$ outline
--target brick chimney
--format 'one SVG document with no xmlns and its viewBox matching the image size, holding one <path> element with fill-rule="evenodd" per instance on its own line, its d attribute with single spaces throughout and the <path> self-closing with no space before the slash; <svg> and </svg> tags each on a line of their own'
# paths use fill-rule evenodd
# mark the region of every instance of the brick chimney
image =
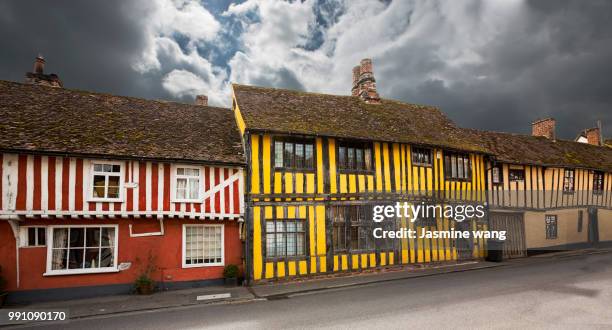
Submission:
<svg viewBox="0 0 612 330">
<path fill-rule="evenodd" d="M 600 129 L 597 127 L 593 128 L 590 128 L 585 130 L 585 134 L 587 141 L 588 144 L 600 146 L 601 144 L 601 138 Z"/>
<path fill-rule="evenodd" d="M 205 95 L 197 95 L 195 99 L 195 104 L 201 106 L 207 106 L 208 104 L 208 97 Z"/>
<path fill-rule="evenodd" d="M 61 88 L 63 85 L 57 74 L 45 74 L 44 71 L 45 61 L 42 55 L 38 55 L 35 59 L 34 67 L 32 72 L 27 72 L 25 76 L 25 83 L 27 84 L 40 85 L 44 86 Z"/>
<path fill-rule="evenodd" d="M 556 137 L 555 132 L 555 128 L 556 122 L 554 118 L 547 118 L 545 119 L 541 119 L 536 121 L 532 123 L 532 136 L 543 136 L 554 141 Z"/>
<path fill-rule="evenodd" d="M 380 104 L 380 97 L 377 92 L 376 83 L 373 73 L 372 64 L 372 60 L 367 58 L 361 60 L 360 65 L 353 68 L 353 80 L 352 95 L 361 97 L 366 103 L 375 104 Z M 356 74 L 358 69 L 358 75 Z"/>
</svg>

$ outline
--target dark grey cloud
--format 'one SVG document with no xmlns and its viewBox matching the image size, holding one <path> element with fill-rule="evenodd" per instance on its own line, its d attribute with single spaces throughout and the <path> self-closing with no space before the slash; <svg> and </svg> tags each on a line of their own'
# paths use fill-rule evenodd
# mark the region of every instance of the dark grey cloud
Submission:
<svg viewBox="0 0 612 330">
<path fill-rule="evenodd" d="M 392 86 L 385 87 L 392 97 L 418 103 L 437 105 L 461 126 L 515 132 L 530 133 L 530 121 L 544 117 L 556 117 L 558 135 L 564 138 L 574 138 L 581 129 L 595 126 L 596 120 L 601 120 L 608 137 L 612 134 L 612 1 L 528 1 L 526 10 L 519 20 L 482 48 L 473 50 L 483 57 L 483 64 L 462 66 L 458 75 L 462 80 L 450 82 L 439 79 L 423 79 L 429 72 L 449 66 L 435 57 L 436 51 L 427 40 L 411 44 L 387 55 L 381 62 L 390 61 L 394 64 L 401 63 L 392 58 L 405 58 L 404 67 L 393 67 L 382 64 L 383 74 L 394 82 Z M 401 84 L 401 78 L 418 82 L 411 84 Z M 483 13 L 475 9 L 472 13 L 474 19 Z M 386 82 L 379 79 L 381 87 Z"/>
<path fill-rule="evenodd" d="M 58 74 L 67 88 L 72 88 L 151 98 L 168 98 L 171 96 L 161 88 L 161 76 L 155 73 L 142 75 L 132 70 L 132 64 L 144 47 L 145 37 L 140 17 L 144 17 L 148 9 L 146 1 L 134 1 L 128 2 L 120 0 L 90 1 L 77 1 L 63 0 L 50 2 L 44 1 L 18 0 L 20 1 L 0 1 L 0 39 L 2 43 L 0 54 L 0 79 L 18 81 L 22 81 L 26 71 L 31 71 L 35 56 L 40 53 L 46 58 L 46 72 Z"/>
<path fill-rule="evenodd" d="M 365 55 L 378 54 L 374 59 L 376 77 L 383 96 L 438 106 L 460 125 L 477 128 L 529 133 L 531 120 L 551 116 L 557 119 L 559 136 L 572 139 L 580 129 L 594 126 L 597 120 L 602 120 L 607 136 L 612 136 L 612 1 L 535 0 L 527 2 L 516 21 L 497 32 L 495 38 L 475 49 L 465 49 L 479 55 L 483 61 L 458 66 L 437 55 L 447 50 L 444 40 L 453 40 L 457 31 L 445 30 L 441 36 L 435 24 L 420 39 L 401 40 L 420 18 L 409 8 L 387 28 L 388 43 L 393 45 L 381 54 L 367 44 L 355 48 Z M 22 81 L 25 72 L 31 70 L 34 57 L 41 52 L 47 60 L 47 71 L 59 74 L 66 87 L 150 98 L 178 99 L 162 87 L 163 77 L 173 69 L 184 69 L 195 73 L 207 83 L 211 79 L 197 63 L 185 62 L 163 52 L 157 54 L 162 69 L 140 73 L 132 68 L 146 47 L 147 31 L 151 2 L 144 0 L 71 1 L 67 0 L 49 1 L 0 1 L 0 79 Z M 264 64 L 231 68 L 228 62 L 239 51 L 245 51 L 238 41 L 244 29 L 229 17 L 221 16 L 230 3 L 208 0 L 203 3 L 223 25 L 220 34 L 223 40 L 216 49 L 211 42 L 198 45 L 199 54 L 230 74 L 232 69 L 264 73 L 248 75 L 254 77 L 249 83 L 304 90 L 312 78 L 302 74 L 288 63 L 269 73 Z M 316 52 L 326 36 L 324 31 L 335 24 L 347 8 L 337 6 L 337 2 L 321 0 L 319 10 L 315 10 L 320 28 L 315 28 L 304 50 Z M 481 20 L 488 12 L 482 2 L 465 1 L 466 23 Z M 450 2 L 431 5 L 430 11 L 439 11 L 442 22 Z M 175 39 L 182 48 L 190 41 L 176 35 Z M 443 72 L 451 77 L 438 77 L 431 72 Z M 324 55 L 334 58 L 335 46 Z M 191 96 L 183 96 L 181 100 L 190 102 Z M 394 8 L 389 1 L 386 6 Z"/>
</svg>

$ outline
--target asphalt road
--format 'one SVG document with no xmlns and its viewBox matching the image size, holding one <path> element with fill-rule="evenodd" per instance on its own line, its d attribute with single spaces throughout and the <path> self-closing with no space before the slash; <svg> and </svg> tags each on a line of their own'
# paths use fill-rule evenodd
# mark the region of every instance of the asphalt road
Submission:
<svg viewBox="0 0 612 330">
<path fill-rule="evenodd" d="M 70 321 L 69 323 L 45 326 L 52 329 L 185 329 L 215 328 L 220 329 L 341 328 L 375 328 L 552 328 L 556 329 L 597 328 L 612 328 L 612 253 L 539 260 L 519 265 L 409 279 L 344 289 L 293 296 L 286 299 L 219 305 L 201 305 L 180 309 L 145 312 Z"/>
</svg>

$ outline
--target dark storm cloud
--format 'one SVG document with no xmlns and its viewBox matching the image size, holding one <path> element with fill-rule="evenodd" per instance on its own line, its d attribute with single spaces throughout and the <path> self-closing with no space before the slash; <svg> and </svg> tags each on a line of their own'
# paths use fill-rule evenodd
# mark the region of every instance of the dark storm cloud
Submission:
<svg viewBox="0 0 612 330">
<path fill-rule="evenodd" d="M 0 2 L 0 39 L 2 43 L 0 54 L 0 79 L 18 81 L 23 81 L 24 73 L 32 70 L 34 58 L 39 53 L 43 55 L 47 62 L 45 72 L 58 74 L 67 88 L 71 88 L 104 92 L 116 94 L 155 98 L 170 97 L 161 87 L 161 77 L 154 74 L 141 75 L 133 70 L 131 65 L 140 54 L 144 46 L 144 31 L 138 18 L 144 16 L 148 10 L 146 2 L 113 0 L 97 1 L 38 1 L 20 0 Z"/>
<path fill-rule="evenodd" d="M 493 39 L 475 49 L 466 49 L 480 56 L 481 62 L 462 64 L 451 63 L 437 55 L 447 50 L 446 42 L 454 40 L 456 31 L 442 29 L 448 8 L 455 3 L 448 1 L 435 4 L 429 10 L 440 11 L 440 25 L 434 24 L 418 38 L 407 41 L 401 37 L 421 19 L 409 6 L 403 6 L 405 11 L 384 28 L 385 42 L 394 45 L 374 58 L 375 72 L 382 95 L 417 103 L 437 105 L 461 126 L 525 133 L 530 131 L 530 122 L 538 118 L 552 116 L 557 119 L 559 136 L 572 139 L 581 129 L 594 126 L 597 119 L 603 121 L 605 133 L 612 134 L 612 1 L 537 1 L 526 2 L 524 9 L 513 23 L 497 32 Z M 204 74 L 209 69 L 161 51 L 156 56 L 162 68 L 141 73 L 133 69 L 146 46 L 151 7 L 148 0 L 54 1 L 0 1 L 0 79 L 22 81 L 25 72 L 32 70 L 34 56 L 41 52 L 47 60 L 47 71 L 59 74 L 66 87 L 150 98 L 191 100 L 192 96 L 175 97 L 162 87 L 163 77 L 175 68 L 196 73 L 205 83 L 220 77 Z M 245 60 L 246 65 L 231 67 L 229 62 L 238 52 L 249 53 L 239 41 L 244 28 L 234 17 L 221 15 L 230 6 L 228 1 L 205 0 L 204 4 L 222 25 L 219 40 L 197 44 L 198 53 L 216 66 L 238 77 L 254 77 L 247 83 L 304 90 L 312 78 L 303 74 L 291 63 L 271 69 L 252 58 Z M 327 36 L 324 32 L 335 24 L 349 8 L 339 7 L 336 1 L 319 1 L 320 7 L 315 11 L 317 26 L 302 47 L 308 52 L 317 52 Z M 487 12 L 484 3 L 465 1 L 466 24 L 480 20 Z M 366 56 L 379 53 L 366 44 L 354 49 Z M 172 35 L 184 52 L 190 41 L 184 36 Z M 329 47 L 324 55 L 339 62 L 346 59 L 341 56 L 334 57 L 335 47 Z M 320 87 L 322 92 L 329 87 L 324 81 Z M 444 72 L 445 76 L 436 77 L 435 72 Z M 331 46 L 336 40 L 326 40 Z M 319 75 L 332 75 L 329 71 Z"/>
<path fill-rule="evenodd" d="M 595 126 L 596 120 L 602 120 L 605 134 L 612 135 L 612 1 L 532 1 L 527 3 L 527 12 L 515 24 L 481 49 L 474 50 L 484 58 L 483 64 L 462 66 L 460 76 L 466 77 L 462 81 L 450 83 L 436 79 L 422 80 L 413 86 L 401 86 L 401 74 L 406 79 L 417 80 L 428 72 L 449 65 L 437 60 L 434 54 L 436 50 L 428 48 L 429 44 L 426 40 L 419 44 L 412 44 L 389 57 L 410 57 L 404 62 L 408 66 L 397 71 L 399 75 L 388 74 L 393 77 L 395 83 L 389 89 L 393 97 L 420 103 L 437 105 L 461 126 L 524 133 L 530 133 L 530 122 L 538 118 L 551 116 L 557 118 L 557 133 L 564 138 L 574 138 L 581 129 Z M 398 69 L 382 65 L 385 70 L 393 71 Z M 475 10 L 472 15 L 478 15 L 479 11 Z"/>
</svg>

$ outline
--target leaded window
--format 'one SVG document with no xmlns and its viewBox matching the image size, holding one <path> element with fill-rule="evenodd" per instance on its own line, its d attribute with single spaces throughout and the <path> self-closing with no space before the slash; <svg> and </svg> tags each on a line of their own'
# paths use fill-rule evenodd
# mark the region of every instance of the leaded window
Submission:
<svg viewBox="0 0 612 330">
<path fill-rule="evenodd" d="M 302 257 L 306 255 L 305 248 L 306 241 L 305 230 L 305 219 L 270 219 L 266 221 L 266 258 Z"/>
</svg>

